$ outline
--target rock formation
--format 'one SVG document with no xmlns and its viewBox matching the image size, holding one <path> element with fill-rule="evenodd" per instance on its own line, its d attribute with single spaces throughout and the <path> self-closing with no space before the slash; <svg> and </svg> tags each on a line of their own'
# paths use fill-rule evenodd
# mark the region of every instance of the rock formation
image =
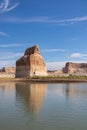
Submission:
<svg viewBox="0 0 87 130">
<path fill-rule="evenodd" d="M 65 68 L 63 68 L 63 72 L 66 73 L 73 75 L 87 75 L 87 63 L 77 63 L 67 62 L 65 66 Z"/>
<path fill-rule="evenodd" d="M 2 67 L 4 68 L 0 69 L 0 78 L 15 78 L 15 67 Z"/>
<path fill-rule="evenodd" d="M 40 53 L 39 48 L 38 46 L 34 46 L 30 48 L 29 48 L 25 51 L 24 56 L 20 58 L 20 59 L 16 61 L 16 77 L 23 77 L 30 76 L 28 77 L 37 76 L 46 76 L 47 74 L 47 69 L 44 61 L 43 58 Z"/>
<path fill-rule="evenodd" d="M 2 70 L 2 72 L 11 73 L 15 74 L 15 67 L 3 67 Z"/>
</svg>

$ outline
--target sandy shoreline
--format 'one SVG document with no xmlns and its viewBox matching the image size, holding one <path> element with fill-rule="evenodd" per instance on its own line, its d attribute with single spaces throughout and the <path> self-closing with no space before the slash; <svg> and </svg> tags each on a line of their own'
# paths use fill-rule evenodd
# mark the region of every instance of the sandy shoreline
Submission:
<svg viewBox="0 0 87 130">
<path fill-rule="evenodd" d="M 87 82 L 87 78 L 79 79 L 71 79 L 65 78 L 67 79 L 60 78 L 58 79 L 59 78 L 55 79 L 50 78 L 52 79 L 49 78 L 45 79 L 47 78 L 43 79 L 45 78 L 39 79 L 34 79 L 20 78 L 0 78 L 0 82 L 8 82 L 6 81 L 11 82 L 24 82 L 37 83 L 60 83 L 73 82 L 79 82 L 77 83 L 82 82 Z"/>
</svg>

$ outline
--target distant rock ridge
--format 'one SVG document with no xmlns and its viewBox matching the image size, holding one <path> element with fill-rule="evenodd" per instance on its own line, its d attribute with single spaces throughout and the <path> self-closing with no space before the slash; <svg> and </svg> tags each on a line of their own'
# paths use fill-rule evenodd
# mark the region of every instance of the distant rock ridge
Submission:
<svg viewBox="0 0 87 130">
<path fill-rule="evenodd" d="M 15 67 L 3 67 L 2 70 L 2 72 L 11 73 L 15 74 Z"/>
<path fill-rule="evenodd" d="M 15 78 L 15 67 L 2 67 L 4 68 L 0 69 L 0 78 Z"/>
<path fill-rule="evenodd" d="M 34 46 L 26 49 L 26 50 L 24 54 L 24 56 L 23 56 L 18 60 L 16 62 L 16 77 L 23 77 L 30 76 L 28 77 L 37 76 L 46 76 L 47 74 L 47 69 L 44 61 L 43 58 L 40 53 L 39 47 L 36 45 Z"/>
<path fill-rule="evenodd" d="M 87 75 L 87 63 L 79 63 L 67 62 L 64 68 L 63 67 L 63 72 L 66 73 L 74 75 Z"/>
</svg>

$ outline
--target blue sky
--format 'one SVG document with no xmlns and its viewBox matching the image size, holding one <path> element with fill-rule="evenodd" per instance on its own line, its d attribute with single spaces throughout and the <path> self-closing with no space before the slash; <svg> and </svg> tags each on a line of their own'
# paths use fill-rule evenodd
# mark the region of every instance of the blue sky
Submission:
<svg viewBox="0 0 87 130">
<path fill-rule="evenodd" d="M 65 63 L 69 61 L 76 62 L 87 62 L 87 0 L 0 0 L 0 67 L 7 66 L 15 66 L 15 62 L 18 58 L 22 56 L 26 48 L 35 45 L 39 45 L 41 53 L 47 65 L 48 69 L 58 69 L 63 67 Z"/>
</svg>

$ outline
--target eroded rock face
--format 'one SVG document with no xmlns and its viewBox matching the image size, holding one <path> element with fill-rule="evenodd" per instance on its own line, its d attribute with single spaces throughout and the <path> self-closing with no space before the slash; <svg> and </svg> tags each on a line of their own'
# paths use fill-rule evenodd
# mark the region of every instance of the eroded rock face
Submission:
<svg viewBox="0 0 87 130">
<path fill-rule="evenodd" d="M 24 56 L 20 58 L 20 59 L 16 61 L 16 77 L 22 77 L 31 76 L 29 77 L 36 76 L 46 76 L 47 74 L 47 69 L 44 61 L 42 55 L 41 57 L 40 51 L 38 46 L 34 46 L 30 48 L 29 48 L 25 51 Z"/>
<path fill-rule="evenodd" d="M 74 75 L 87 75 L 87 63 L 77 63 L 67 62 L 64 69 L 63 70 L 64 73 L 66 73 Z"/>
</svg>

